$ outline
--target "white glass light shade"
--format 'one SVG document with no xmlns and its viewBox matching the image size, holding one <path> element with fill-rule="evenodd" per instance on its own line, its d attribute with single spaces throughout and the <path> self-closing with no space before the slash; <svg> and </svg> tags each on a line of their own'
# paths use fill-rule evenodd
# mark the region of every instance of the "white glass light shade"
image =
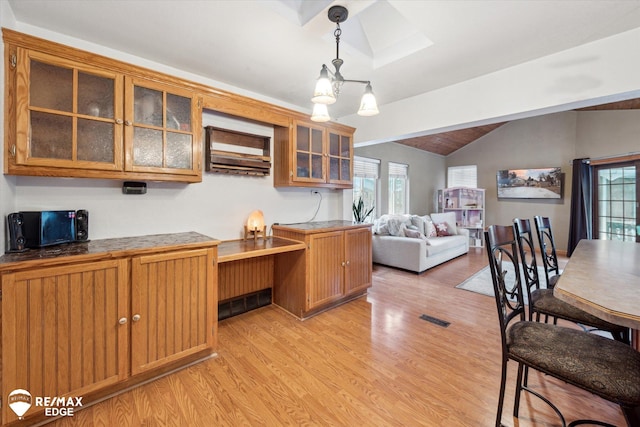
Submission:
<svg viewBox="0 0 640 427">
<path fill-rule="evenodd" d="M 367 84 L 365 91 L 362 97 L 361 102 L 360 108 L 357 114 L 361 116 L 371 116 L 379 114 L 379 112 L 376 99 L 372 91 L 371 85 Z"/>
<path fill-rule="evenodd" d="M 311 100 L 317 104 L 332 104 L 336 102 L 336 98 L 333 92 L 333 89 L 331 81 L 329 77 L 328 70 L 324 64 L 316 84 L 313 96 Z"/>
<path fill-rule="evenodd" d="M 326 104 L 314 104 L 311 120 L 315 122 L 326 122 L 330 120 L 330 115 L 329 117 L 328 109 Z"/>
</svg>

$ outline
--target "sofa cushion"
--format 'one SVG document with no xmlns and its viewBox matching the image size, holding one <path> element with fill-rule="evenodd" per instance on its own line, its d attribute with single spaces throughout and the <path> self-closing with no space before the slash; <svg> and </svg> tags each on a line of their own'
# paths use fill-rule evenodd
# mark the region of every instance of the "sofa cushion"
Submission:
<svg viewBox="0 0 640 427">
<path fill-rule="evenodd" d="M 385 235 L 400 236 L 404 237 L 404 229 L 411 224 L 411 215 L 394 215 L 386 214 L 374 221 L 373 232 L 379 235 Z"/>
<path fill-rule="evenodd" d="M 456 212 L 445 212 L 443 213 L 432 213 L 431 218 L 435 224 L 442 223 L 447 223 L 448 227 L 448 231 L 450 235 L 458 234 L 456 224 Z"/>
<path fill-rule="evenodd" d="M 465 246 L 467 239 L 467 237 L 459 235 L 450 235 L 452 236 L 429 238 L 427 240 L 428 243 L 427 248 L 427 256 L 432 256 L 447 250 L 460 246 Z"/>
<path fill-rule="evenodd" d="M 437 235 L 437 231 L 434 223 L 430 220 L 429 220 L 425 222 L 425 231 L 424 233 L 426 237 L 436 237 Z"/>
<path fill-rule="evenodd" d="M 420 238 L 426 240 L 426 238 L 422 232 L 416 229 L 408 228 L 408 227 L 404 229 L 404 233 L 405 237 L 414 238 Z"/>
</svg>

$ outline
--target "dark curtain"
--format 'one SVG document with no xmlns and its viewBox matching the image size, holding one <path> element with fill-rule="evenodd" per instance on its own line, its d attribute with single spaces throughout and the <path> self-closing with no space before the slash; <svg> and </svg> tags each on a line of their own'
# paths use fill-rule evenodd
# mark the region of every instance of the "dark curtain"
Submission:
<svg viewBox="0 0 640 427">
<path fill-rule="evenodd" d="M 572 186 L 569 236 L 566 255 L 570 257 L 573 251 L 581 239 L 592 239 L 592 169 L 587 159 L 574 159 L 572 163 L 573 170 L 572 175 Z"/>
</svg>

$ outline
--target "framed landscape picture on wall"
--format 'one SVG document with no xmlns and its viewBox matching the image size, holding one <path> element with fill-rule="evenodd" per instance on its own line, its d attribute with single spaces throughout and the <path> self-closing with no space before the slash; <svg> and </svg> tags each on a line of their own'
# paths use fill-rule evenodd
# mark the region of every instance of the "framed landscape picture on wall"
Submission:
<svg viewBox="0 0 640 427">
<path fill-rule="evenodd" d="M 515 169 L 499 170 L 497 173 L 497 191 L 498 199 L 562 199 L 563 195 L 563 174 L 560 167 L 553 167 L 551 168 L 527 169 Z"/>
</svg>

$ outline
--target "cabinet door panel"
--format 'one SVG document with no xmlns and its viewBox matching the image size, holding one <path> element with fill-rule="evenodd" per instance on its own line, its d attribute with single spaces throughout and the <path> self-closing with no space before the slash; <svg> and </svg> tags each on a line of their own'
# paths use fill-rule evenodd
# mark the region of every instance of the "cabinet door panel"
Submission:
<svg viewBox="0 0 640 427">
<path fill-rule="evenodd" d="M 213 275 L 214 249 L 203 249 L 137 257 L 132 259 L 132 321 L 131 332 L 132 374 L 140 373 L 205 349 L 212 347 L 214 340 L 213 319 L 217 317 L 217 298 L 213 284 Z"/>
<path fill-rule="evenodd" d="M 309 285 L 307 292 L 307 310 L 309 310 L 337 299 L 341 298 L 343 294 L 344 257 L 343 246 L 343 231 L 323 233 L 311 236 L 310 241 L 311 248 L 309 252 L 309 272 L 310 276 Z"/>
<path fill-rule="evenodd" d="M 315 127 L 311 125 L 296 124 L 294 138 L 295 138 L 294 171 L 292 178 L 294 181 L 307 182 L 316 182 L 321 183 L 325 181 L 325 170 L 324 141 L 324 136 L 325 130 L 321 127 Z"/>
<path fill-rule="evenodd" d="M 367 228 L 365 229 L 358 229 L 345 231 L 345 257 L 347 261 L 345 280 L 345 293 L 346 295 L 363 290 L 371 286 L 372 280 L 372 259 L 371 230 Z"/>
<path fill-rule="evenodd" d="M 3 275 L 2 280 L 2 357 L 3 396 L 7 396 L 13 389 L 20 388 L 29 391 L 34 396 L 79 396 L 125 379 L 127 374 L 127 326 L 118 324 L 119 318 L 128 316 L 128 294 L 127 263 L 124 259 L 89 264 L 39 269 Z M 15 420 L 15 414 L 3 407 L 3 422 Z M 33 406 L 27 414 L 35 413 L 37 409 Z"/>
<path fill-rule="evenodd" d="M 16 96 L 20 101 L 17 106 L 15 164 L 70 169 L 122 170 L 122 119 L 123 78 L 120 74 L 109 72 L 46 54 L 19 49 L 18 56 Z"/>
<path fill-rule="evenodd" d="M 352 180 L 352 148 L 351 139 L 348 135 L 343 135 L 329 131 L 329 150 L 328 154 L 329 158 L 329 182 L 336 184 L 351 184 Z"/>
<path fill-rule="evenodd" d="M 200 143 L 194 143 L 199 136 L 200 121 L 196 95 L 188 90 L 144 80 L 126 77 L 125 82 L 125 141 L 126 148 L 125 171 L 167 174 L 200 175 Z"/>
</svg>

